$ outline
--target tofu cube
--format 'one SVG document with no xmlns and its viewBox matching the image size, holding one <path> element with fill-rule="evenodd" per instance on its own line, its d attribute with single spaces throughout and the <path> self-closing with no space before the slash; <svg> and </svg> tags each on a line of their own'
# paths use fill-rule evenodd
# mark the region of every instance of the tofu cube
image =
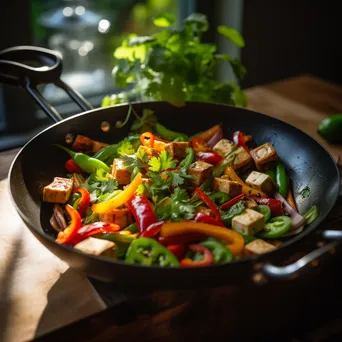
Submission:
<svg viewBox="0 0 342 342">
<path fill-rule="evenodd" d="M 276 249 L 277 248 L 273 245 L 261 239 L 257 239 L 247 244 L 244 248 L 244 255 L 248 256 L 251 255 L 259 255 L 267 253 L 272 251 Z"/>
<path fill-rule="evenodd" d="M 229 180 L 229 176 L 223 176 L 219 178 L 214 178 L 213 185 L 213 189 L 216 191 L 227 193 L 230 197 L 235 197 L 241 194 L 242 192 L 242 186 L 240 183 L 233 181 Z"/>
<path fill-rule="evenodd" d="M 252 171 L 248 176 L 245 182 L 253 188 L 263 192 L 269 195 L 273 194 L 274 187 L 273 182 L 270 176 L 266 175 L 266 174 L 255 171 Z"/>
<path fill-rule="evenodd" d="M 73 179 L 57 177 L 55 177 L 53 182 L 51 183 L 43 189 L 43 201 L 46 202 L 55 203 L 59 203 L 63 204 L 67 202 L 70 198 L 73 187 Z"/>
<path fill-rule="evenodd" d="M 93 145 L 93 141 L 91 138 L 81 135 L 77 135 L 75 140 L 72 145 L 72 150 L 77 151 L 85 151 L 89 152 L 92 151 Z"/>
<path fill-rule="evenodd" d="M 256 211 L 250 209 L 246 209 L 241 215 L 235 216 L 232 220 L 232 229 L 240 233 L 250 235 L 254 235 L 263 230 L 264 226 L 264 215 Z"/>
<path fill-rule="evenodd" d="M 254 209 L 258 206 L 257 205 L 256 201 L 255 201 L 251 199 L 245 199 L 244 202 L 245 206 L 250 209 Z"/>
<path fill-rule="evenodd" d="M 278 156 L 277 153 L 271 144 L 268 142 L 250 151 L 250 155 L 251 155 L 258 169 L 261 170 L 263 165 L 273 161 L 277 160 Z"/>
<path fill-rule="evenodd" d="M 120 185 L 126 185 L 130 183 L 131 179 L 131 173 L 125 166 L 122 160 L 116 158 L 113 163 L 112 170 L 112 176 L 117 180 Z"/>
<path fill-rule="evenodd" d="M 84 253 L 98 256 L 100 255 L 107 250 L 114 247 L 115 243 L 114 242 L 102 239 L 92 238 L 94 237 L 89 237 L 75 245 L 74 248 Z"/>
<path fill-rule="evenodd" d="M 121 209 L 114 209 L 110 211 L 103 214 L 99 214 L 99 220 L 103 222 L 107 222 L 112 223 L 119 225 L 121 229 L 125 228 L 133 222 L 133 218 L 131 213 L 128 208 L 125 208 Z"/>
<path fill-rule="evenodd" d="M 185 158 L 186 156 L 186 150 L 189 146 L 189 143 L 187 142 L 172 142 L 170 143 L 169 143 L 164 146 L 164 150 L 173 157 L 175 157 L 181 159 Z"/>
<path fill-rule="evenodd" d="M 221 140 L 217 142 L 213 148 L 213 151 L 222 156 L 223 157 L 225 157 L 231 153 L 236 147 L 236 145 L 232 142 L 226 139 L 221 139 Z"/>
<path fill-rule="evenodd" d="M 234 153 L 235 153 L 235 158 L 232 165 L 233 169 L 235 169 L 235 170 L 240 168 L 249 166 L 252 162 L 253 160 L 251 156 L 243 147 L 239 147 Z"/>
<path fill-rule="evenodd" d="M 213 165 L 210 164 L 203 161 L 197 161 L 190 165 L 190 166 L 188 170 L 188 174 L 193 176 L 193 178 L 192 183 L 197 186 L 201 185 L 207 178 L 211 176 L 213 169 Z"/>
</svg>

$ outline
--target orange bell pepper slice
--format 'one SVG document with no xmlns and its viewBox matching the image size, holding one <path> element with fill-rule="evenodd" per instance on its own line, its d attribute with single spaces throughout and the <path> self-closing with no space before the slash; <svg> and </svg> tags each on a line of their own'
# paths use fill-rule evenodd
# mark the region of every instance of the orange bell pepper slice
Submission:
<svg viewBox="0 0 342 342">
<path fill-rule="evenodd" d="M 198 233 L 203 234 L 210 237 L 214 237 L 220 240 L 226 241 L 227 243 L 226 247 L 229 248 L 233 255 L 236 256 L 240 255 L 242 253 L 244 246 L 244 238 L 238 233 L 230 229 L 214 225 L 198 222 L 194 222 L 189 221 L 185 222 L 172 222 L 164 223 L 161 227 L 160 236 L 164 238 L 185 234 L 192 233 Z"/>
<path fill-rule="evenodd" d="M 91 208 L 93 212 L 100 214 L 106 213 L 107 212 L 113 209 L 115 209 L 123 205 L 133 196 L 137 189 L 140 184 L 142 184 L 142 174 L 138 173 L 128 187 L 118 195 L 112 199 L 101 203 L 93 204 Z"/>
</svg>

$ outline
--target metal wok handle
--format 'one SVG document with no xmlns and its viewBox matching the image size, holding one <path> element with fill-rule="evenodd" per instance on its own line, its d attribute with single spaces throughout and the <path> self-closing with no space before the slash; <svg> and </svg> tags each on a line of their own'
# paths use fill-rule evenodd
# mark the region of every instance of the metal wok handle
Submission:
<svg viewBox="0 0 342 342">
<path fill-rule="evenodd" d="M 334 248 L 337 247 L 342 239 L 342 231 L 326 230 L 328 231 L 323 232 L 323 238 L 330 240 L 335 240 L 309 253 L 295 262 L 285 266 L 277 266 L 270 263 L 264 264 L 262 268 L 262 272 L 267 276 L 274 279 L 288 279 L 302 272 L 306 269 L 312 266 L 312 263 L 315 263 L 321 259 L 324 255 L 330 251 L 334 251 Z"/>
<path fill-rule="evenodd" d="M 57 123 L 63 119 L 53 106 L 41 95 L 37 88 L 38 85 L 53 83 L 58 87 L 64 90 L 75 103 L 84 111 L 93 109 L 90 103 L 80 94 L 60 79 L 62 72 L 62 56 L 58 53 L 54 51 L 38 47 L 30 46 L 16 46 L 0 51 L 0 82 L 5 84 L 23 87 L 35 100 L 38 104 L 49 117 Z"/>
</svg>

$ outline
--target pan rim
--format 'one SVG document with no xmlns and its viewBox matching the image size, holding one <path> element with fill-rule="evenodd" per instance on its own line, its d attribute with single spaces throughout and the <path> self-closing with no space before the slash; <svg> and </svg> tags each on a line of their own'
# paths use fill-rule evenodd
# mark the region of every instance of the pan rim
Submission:
<svg viewBox="0 0 342 342">
<path fill-rule="evenodd" d="M 254 262 L 267 258 L 271 259 L 274 256 L 284 251 L 286 247 L 297 243 L 315 231 L 319 225 L 323 223 L 334 207 L 339 196 L 341 185 L 339 179 L 339 171 L 337 165 L 330 152 L 319 142 L 307 133 L 289 123 L 261 112 L 257 112 L 253 110 L 220 103 L 211 102 L 187 101 L 186 104 L 202 105 L 229 108 L 243 112 L 247 111 L 267 118 L 269 120 L 278 122 L 283 125 L 290 127 L 311 140 L 321 148 L 329 157 L 334 166 L 335 172 L 338 182 L 336 193 L 331 194 L 333 199 L 330 203 L 328 209 L 325 214 L 320 214 L 316 220 L 299 234 L 290 238 L 281 246 L 275 250 L 262 255 L 249 256 L 247 258 L 235 260 L 229 263 L 223 264 L 215 264 L 199 267 L 175 268 L 170 267 L 150 266 L 137 265 L 133 264 L 128 264 L 121 260 L 116 260 L 101 256 L 96 256 L 83 253 L 70 246 L 57 244 L 54 239 L 43 231 L 42 227 L 37 227 L 31 224 L 30 220 L 25 213 L 24 214 L 15 201 L 11 186 L 14 168 L 25 148 L 41 135 L 50 130 L 54 127 L 82 116 L 89 115 L 98 111 L 107 111 L 114 108 L 121 107 L 125 107 L 131 105 L 141 105 L 145 106 L 157 104 L 162 105 L 173 106 L 165 101 L 134 101 L 136 102 L 118 104 L 106 107 L 101 107 L 79 113 L 64 119 L 44 129 L 29 140 L 17 153 L 11 164 L 8 174 L 8 186 L 12 203 L 13 203 L 17 212 L 28 227 L 36 231 L 39 235 L 62 248 L 66 250 L 94 260 L 116 265 L 121 265 L 127 267 L 143 269 L 149 269 L 168 270 L 168 272 L 183 272 L 191 270 L 197 272 L 204 269 L 208 270 L 226 267 L 230 265 Z"/>
</svg>

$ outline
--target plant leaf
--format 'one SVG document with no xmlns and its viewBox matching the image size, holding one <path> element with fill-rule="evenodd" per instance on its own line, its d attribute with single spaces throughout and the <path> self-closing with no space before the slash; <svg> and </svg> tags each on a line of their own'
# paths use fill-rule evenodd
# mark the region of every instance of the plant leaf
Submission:
<svg viewBox="0 0 342 342">
<path fill-rule="evenodd" d="M 238 60 L 240 59 L 235 58 L 231 60 L 230 59 L 230 64 L 234 72 L 234 73 L 239 80 L 245 79 L 244 78 L 246 74 L 246 69 L 244 65 Z"/>
<path fill-rule="evenodd" d="M 239 47 L 241 47 L 241 48 L 245 46 L 245 43 L 243 38 L 239 31 L 233 28 L 230 28 L 224 25 L 219 25 L 217 31 L 223 36 L 232 42 Z"/>
<path fill-rule="evenodd" d="M 194 13 L 190 15 L 184 20 L 184 23 L 187 25 L 192 25 L 198 31 L 203 32 L 207 31 L 209 25 L 208 23 L 207 16 L 199 13 Z"/>
<path fill-rule="evenodd" d="M 168 27 L 174 24 L 175 22 L 175 18 L 173 14 L 169 13 L 165 12 L 167 13 L 162 13 L 160 14 L 156 17 L 155 18 L 153 22 L 155 26 L 160 27 Z"/>
</svg>

